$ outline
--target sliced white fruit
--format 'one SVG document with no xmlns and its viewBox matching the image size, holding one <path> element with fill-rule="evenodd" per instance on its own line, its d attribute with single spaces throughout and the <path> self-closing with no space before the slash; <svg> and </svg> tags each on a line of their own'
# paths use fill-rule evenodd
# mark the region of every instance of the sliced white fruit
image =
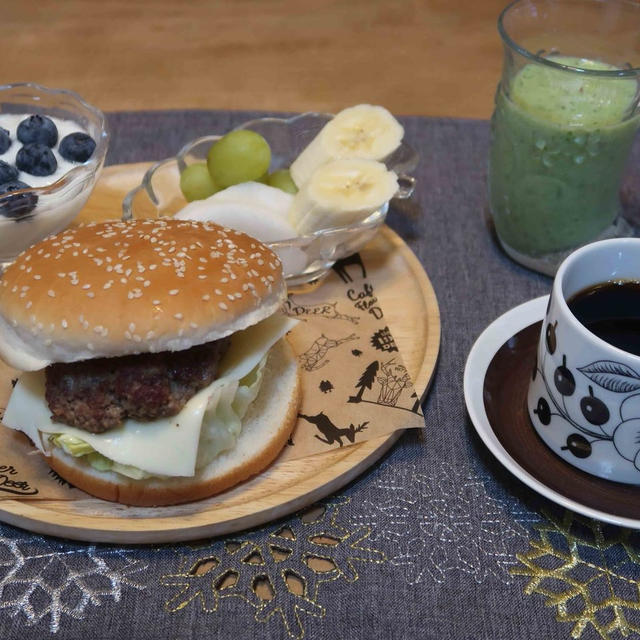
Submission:
<svg viewBox="0 0 640 640">
<path fill-rule="evenodd" d="M 252 181 L 237 184 L 220 191 L 213 195 L 214 201 L 237 202 L 244 202 L 251 205 L 259 205 L 270 209 L 284 216 L 291 204 L 292 195 L 280 189 L 261 183 Z"/>
<path fill-rule="evenodd" d="M 175 214 L 175 218 L 214 222 L 223 226 L 247 233 L 264 243 L 296 237 L 296 232 L 287 219 L 287 213 L 292 204 L 293 196 L 273 187 L 253 182 L 247 182 L 230 187 L 215 194 L 206 199 L 191 202 Z"/>
<path fill-rule="evenodd" d="M 301 236 L 322 229 L 347 226 L 363 220 L 391 199 L 397 191 L 398 183 L 396 174 L 378 161 L 349 158 L 329 162 L 320 166 L 294 197 L 289 213 L 289 221 Z"/>
<path fill-rule="evenodd" d="M 288 213 L 295 197 L 274 187 L 254 182 L 247 182 L 232 186 L 217 193 L 204 200 L 190 202 L 173 217 L 180 219 L 190 219 L 214 222 L 223 226 L 244 232 L 265 243 L 275 242 L 295 238 L 298 234 L 288 220 Z M 308 262 L 305 252 L 296 246 L 281 246 L 274 249 L 281 261 L 285 276 L 295 275 L 303 271 Z"/>
<path fill-rule="evenodd" d="M 404 134 L 403 127 L 385 107 L 366 104 L 360 104 L 343 110 L 337 114 L 323 128 L 292 164 L 290 168 L 291 176 L 299 189 L 308 181 L 315 170 L 321 165 L 334 159 L 351 158 L 360 158 L 374 160 L 383 160 L 399 146 Z"/>
</svg>

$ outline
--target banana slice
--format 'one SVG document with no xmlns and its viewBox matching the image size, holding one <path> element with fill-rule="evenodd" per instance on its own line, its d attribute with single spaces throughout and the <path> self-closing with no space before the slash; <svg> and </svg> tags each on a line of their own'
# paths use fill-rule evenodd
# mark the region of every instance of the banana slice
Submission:
<svg viewBox="0 0 640 640">
<path fill-rule="evenodd" d="M 294 197 L 288 213 L 289 221 L 301 236 L 322 229 L 347 226 L 365 219 L 394 196 L 398 188 L 397 175 L 383 164 L 377 161 L 352 158 L 331 161 L 318 167 L 309 179 Z"/>
<path fill-rule="evenodd" d="M 404 134 L 404 129 L 388 110 L 383 107 L 366 104 L 362 104 L 345 109 L 337 114 L 323 128 L 292 164 L 290 168 L 291 176 L 299 189 L 311 176 L 317 167 L 331 160 L 343 158 L 360 158 L 374 160 L 382 160 L 390 154 L 399 146 Z"/>
</svg>

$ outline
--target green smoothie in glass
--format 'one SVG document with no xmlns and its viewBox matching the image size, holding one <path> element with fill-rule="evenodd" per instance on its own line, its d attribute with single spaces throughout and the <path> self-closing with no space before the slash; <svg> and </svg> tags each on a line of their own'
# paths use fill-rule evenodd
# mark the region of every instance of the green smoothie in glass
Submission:
<svg viewBox="0 0 640 640">
<path fill-rule="evenodd" d="M 491 126 L 492 136 L 489 173 L 489 197 L 491 211 L 500 240 L 505 247 L 527 256 L 535 257 L 573 248 L 595 239 L 612 224 L 620 212 L 619 188 L 634 137 L 640 125 L 640 115 L 630 116 L 638 88 L 635 78 L 605 78 L 538 63 L 528 63 L 511 80 L 508 95 L 502 87 L 498 88 Z M 616 71 L 617 67 L 592 60 L 563 56 L 554 56 L 547 59 L 562 65 L 596 71 Z"/>
</svg>

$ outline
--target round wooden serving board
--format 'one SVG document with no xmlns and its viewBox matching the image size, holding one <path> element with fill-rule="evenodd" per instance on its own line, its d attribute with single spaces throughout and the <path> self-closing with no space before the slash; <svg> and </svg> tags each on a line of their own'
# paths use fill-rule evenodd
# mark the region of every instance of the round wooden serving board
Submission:
<svg viewBox="0 0 640 640">
<path fill-rule="evenodd" d="M 173 542 L 227 534 L 274 520 L 304 507 L 334 492 L 356 477 L 384 454 L 403 432 L 399 432 L 307 458 L 285 462 L 277 461 L 263 473 L 233 489 L 210 499 L 173 507 L 151 508 L 129 507 L 91 498 L 73 501 L 39 500 L 0 500 L 0 520 L 35 532 L 94 542 L 139 543 Z M 375 290 L 418 394 L 426 392 L 434 373 L 440 344 L 440 322 L 438 304 L 430 281 L 416 257 L 400 237 L 386 226 L 363 251 L 368 271 L 374 272 Z M 120 218 L 122 200 L 125 194 L 140 182 L 148 163 L 106 167 L 87 205 L 80 216 L 80 220 Z"/>
</svg>

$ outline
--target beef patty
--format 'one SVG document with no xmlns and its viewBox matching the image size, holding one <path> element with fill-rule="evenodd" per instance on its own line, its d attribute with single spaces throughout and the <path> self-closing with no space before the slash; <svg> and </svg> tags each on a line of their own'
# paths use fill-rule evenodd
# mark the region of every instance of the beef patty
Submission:
<svg viewBox="0 0 640 640">
<path fill-rule="evenodd" d="M 100 358 L 71 363 L 56 363 L 46 367 L 46 399 L 54 421 L 77 427 L 93 433 L 100 433 L 118 426 L 127 418 L 150 420 L 177 414 L 190 398 L 216 378 L 219 362 L 229 346 L 229 337 L 180 351 L 152 353 L 106 358 Z"/>
</svg>

